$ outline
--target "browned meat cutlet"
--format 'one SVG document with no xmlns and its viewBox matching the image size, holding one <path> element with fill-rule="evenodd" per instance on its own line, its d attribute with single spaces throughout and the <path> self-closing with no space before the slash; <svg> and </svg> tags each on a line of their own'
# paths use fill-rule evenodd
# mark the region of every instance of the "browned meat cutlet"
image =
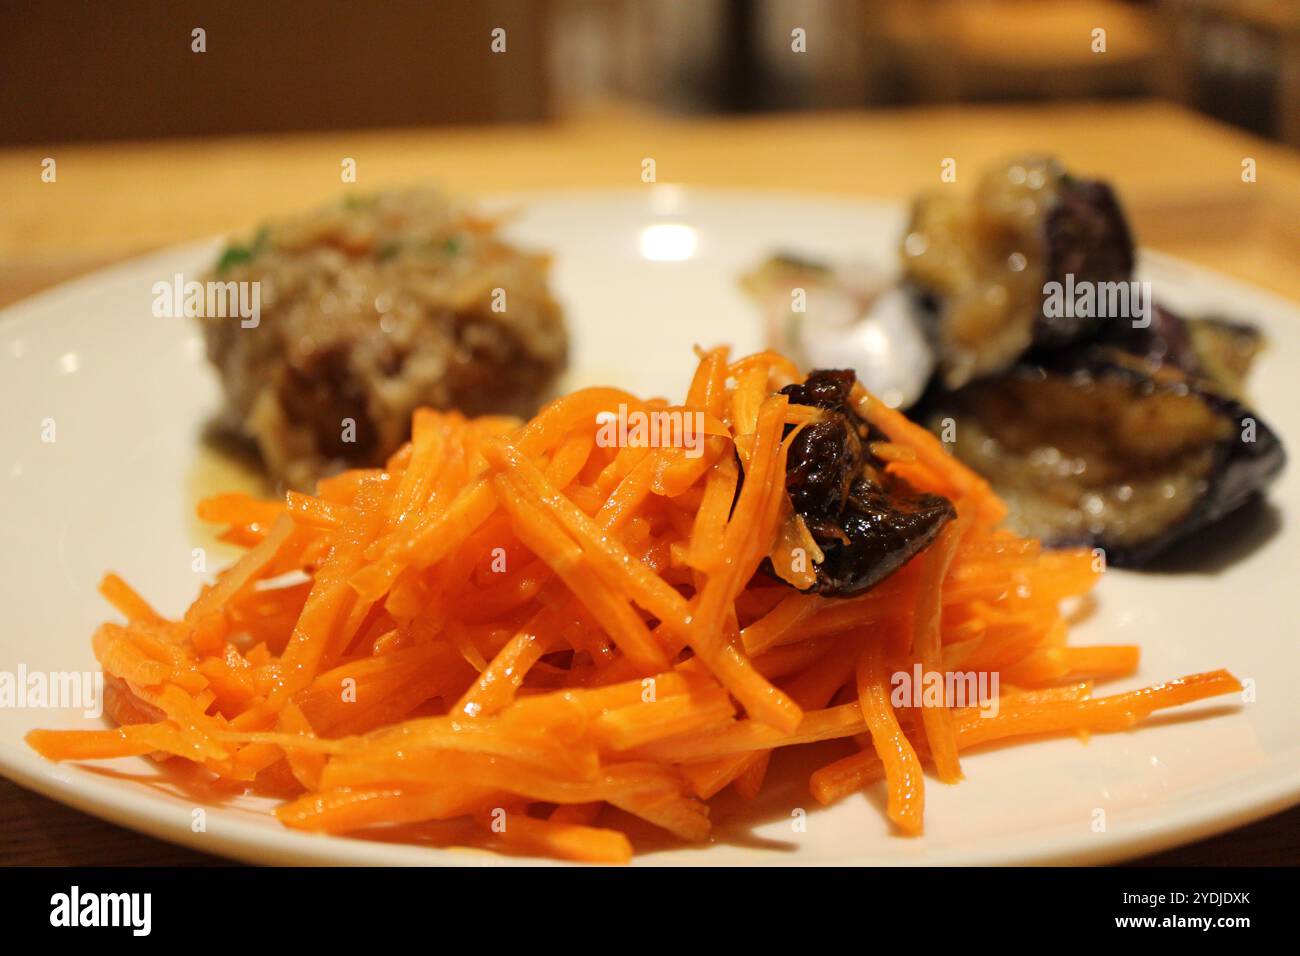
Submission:
<svg viewBox="0 0 1300 956">
<path fill-rule="evenodd" d="M 412 411 L 421 406 L 460 410 L 469 415 L 492 413 L 530 415 L 547 395 L 566 362 L 567 336 L 561 310 L 548 289 L 548 257 L 518 250 L 499 237 L 496 224 L 441 194 L 428 190 L 387 193 L 339 204 L 265 227 L 248 243 L 229 246 L 210 279 L 260 283 L 261 316 L 255 328 L 233 319 L 203 318 L 208 354 L 221 376 L 227 402 L 222 421 L 226 428 L 254 445 L 274 482 L 309 490 L 318 477 L 346 467 L 379 466 L 408 438 Z"/>
</svg>

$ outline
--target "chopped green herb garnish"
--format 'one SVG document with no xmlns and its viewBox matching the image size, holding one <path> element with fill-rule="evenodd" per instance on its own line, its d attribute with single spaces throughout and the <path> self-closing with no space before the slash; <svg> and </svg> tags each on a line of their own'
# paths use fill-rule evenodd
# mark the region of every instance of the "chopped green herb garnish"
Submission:
<svg viewBox="0 0 1300 956">
<path fill-rule="evenodd" d="M 269 227 L 263 226 L 257 232 L 250 243 L 246 245 L 235 243 L 228 245 L 219 258 L 215 267 L 218 274 L 223 273 L 233 266 L 247 263 L 251 261 L 266 248 L 269 237 Z"/>
<path fill-rule="evenodd" d="M 445 241 L 443 245 L 443 253 L 449 256 L 454 256 L 459 254 L 461 250 L 461 240 L 459 236 L 452 236 Z"/>
<path fill-rule="evenodd" d="M 401 242 L 394 240 L 389 240 L 380 245 L 377 250 L 376 254 L 378 261 L 382 262 L 387 261 L 395 257 L 401 251 Z"/>
</svg>

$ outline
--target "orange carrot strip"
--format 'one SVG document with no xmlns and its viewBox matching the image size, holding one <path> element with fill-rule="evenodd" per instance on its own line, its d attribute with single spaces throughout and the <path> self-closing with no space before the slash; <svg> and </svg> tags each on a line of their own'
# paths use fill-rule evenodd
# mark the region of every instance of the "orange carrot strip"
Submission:
<svg viewBox="0 0 1300 956">
<path fill-rule="evenodd" d="M 110 573 L 104 576 L 100 583 L 99 589 L 101 594 L 130 621 L 158 621 L 161 617 L 141 596 L 116 574 Z"/>
<path fill-rule="evenodd" d="M 889 700 L 890 678 L 884 659 L 883 641 L 869 641 L 860 658 L 857 671 L 859 704 L 876 752 L 882 761 L 888 785 L 886 815 L 905 833 L 915 835 L 921 833 L 924 802 L 924 782 L 920 763 L 915 750 L 902 731 Z"/>
<path fill-rule="evenodd" d="M 285 509 L 283 504 L 259 499 L 245 493 L 225 493 L 205 498 L 198 503 L 196 510 L 197 517 L 206 523 L 230 525 L 253 526 L 271 526 Z"/>
<path fill-rule="evenodd" d="M 1104 646 L 1063 647 L 1058 650 L 1071 677 L 1110 677 L 1123 676 L 1134 672 L 1138 668 L 1140 653 L 1139 648 L 1132 645 L 1116 645 Z"/>
<path fill-rule="evenodd" d="M 220 615 L 225 604 L 236 594 L 247 585 L 274 560 L 280 548 L 287 543 L 294 529 L 293 522 L 284 515 L 277 519 L 268 536 L 219 577 L 218 582 L 196 600 L 186 613 L 185 621 L 193 626 L 214 615 Z"/>
<path fill-rule="evenodd" d="M 625 863 L 631 859 L 632 845 L 624 833 L 614 830 L 532 818 L 522 813 L 509 813 L 500 818 L 500 827 L 490 827 L 506 845 L 526 852 L 549 855 L 562 859 L 601 863 Z"/>
<path fill-rule="evenodd" d="M 591 574 L 591 568 L 582 551 L 550 517 L 525 508 L 514 487 L 503 474 L 492 479 L 499 501 L 510 515 L 515 532 L 569 587 L 600 622 L 633 665 L 646 674 L 662 670 L 667 666 L 667 658 L 643 621 L 628 603 Z"/>
<path fill-rule="evenodd" d="M 610 797 L 608 802 L 615 806 L 662 828 L 687 842 L 700 842 L 708 838 L 711 829 L 707 805 L 686 796 L 674 794 L 635 794 Z"/>
<path fill-rule="evenodd" d="M 918 605 L 914 614 L 914 653 L 926 674 L 942 674 L 941 621 L 942 609 L 941 594 L 942 586 L 963 531 L 960 519 L 944 528 L 922 557 L 922 573 L 918 595 Z M 925 733 L 940 779 L 948 783 L 956 783 L 962 776 L 957 750 L 957 743 L 949 706 L 946 701 L 940 706 L 923 706 L 921 714 Z"/>
<path fill-rule="evenodd" d="M 400 790 L 392 789 L 328 791 L 309 793 L 276 809 L 274 814 L 283 823 L 291 828 L 332 833 L 348 833 L 376 826 L 451 818 L 465 815 L 492 797 L 492 791 L 462 787 L 449 787 L 432 790 Z"/>
<path fill-rule="evenodd" d="M 517 632 L 479 675 L 474 683 L 451 708 L 453 713 L 462 713 L 470 717 L 489 716 L 501 710 L 510 703 L 531 667 L 555 645 L 552 632 L 557 613 L 547 608 L 537 614 L 526 628 Z"/>
<path fill-rule="evenodd" d="M 990 527 L 1000 522 L 1006 513 L 1005 507 L 996 496 L 987 482 L 947 452 L 937 437 L 925 428 L 910 421 L 901 412 L 886 405 L 857 385 L 854 390 L 855 409 L 866 421 L 880 429 L 894 442 L 910 448 L 914 451 L 918 462 L 938 475 L 956 491 L 959 497 L 968 499 L 975 504 L 982 520 Z"/>
<path fill-rule="evenodd" d="M 1128 729 L 1157 710 L 1241 690 L 1239 682 L 1226 671 L 1216 671 L 1182 678 L 1136 691 L 1089 700 L 1090 683 L 1011 695 L 1000 700 L 997 713 L 982 712 L 979 708 L 964 708 L 955 713 L 958 745 L 963 749 L 1012 737 L 1064 733 L 1116 731 Z M 881 775 L 884 766 L 874 752 L 864 751 L 831 763 L 812 774 L 811 791 L 821 803 L 829 803 L 857 790 Z"/>
<path fill-rule="evenodd" d="M 323 498 L 308 496 L 292 490 L 286 493 L 286 503 L 284 509 L 298 524 L 322 530 L 333 530 L 341 527 L 348 516 L 348 507 Z"/>
</svg>

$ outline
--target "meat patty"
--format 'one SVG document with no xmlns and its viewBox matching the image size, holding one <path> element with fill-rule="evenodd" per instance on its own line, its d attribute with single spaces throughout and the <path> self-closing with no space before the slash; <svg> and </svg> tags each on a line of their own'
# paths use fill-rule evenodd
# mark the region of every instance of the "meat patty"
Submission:
<svg viewBox="0 0 1300 956">
<path fill-rule="evenodd" d="M 227 401 L 222 423 L 255 445 L 272 479 L 287 487 L 309 490 L 318 477 L 346 467 L 379 466 L 408 438 L 412 411 L 423 405 L 475 414 L 531 415 L 565 367 L 568 343 L 562 312 L 548 289 L 548 257 L 518 250 L 498 237 L 496 223 L 437 192 L 423 190 L 385 193 L 351 200 L 261 228 L 248 242 L 228 245 L 207 280 L 259 283 L 260 317 L 255 327 L 236 318 L 201 318 L 209 357 L 220 373 Z"/>
</svg>

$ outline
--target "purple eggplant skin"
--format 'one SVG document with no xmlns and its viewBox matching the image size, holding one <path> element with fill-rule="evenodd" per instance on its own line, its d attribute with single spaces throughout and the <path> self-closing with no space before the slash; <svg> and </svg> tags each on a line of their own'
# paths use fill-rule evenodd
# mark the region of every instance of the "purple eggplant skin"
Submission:
<svg viewBox="0 0 1300 956">
<path fill-rule="evenodd" d="M 1252 362 L 1264 345 L 1264 336 L 1252 325 L 1223 318 L 1186 318 L 1156 302 L 1148 325 L 1140 328 L 1129 323 L 1110 323 L 1099 340 L 1100 344 L 1114 346 L 1142 359 L 1154 367 L 1171 367 L 1190 377 L 1207 380 L 1222 391 L 1240 397 Z"/>
<path fill-rule="evenodd" d="M 825 413 L 823 419 L 805 427 L 793 439 L 787 460 L 786 485 L 793 509 L 801 515 L 824 557 L 815 567 L 815 582 L 810 590 L 829 596 L 845 596 L 861 593 L 891 575 L 932 542 L 944 525 L 957 515 L 951 502 L 940 496 L 918 492 L 901 479 L 887 473 L 883 463 L 870 452 L 870 441 L 883 439 L 853 411 L 849 397 L 856 378 L 850 370 L 821 370 L 812 372 L 804 383 L 782 388 L 792 403 L 820 408 Z"/>
<path fill-rule="evenodd" d="M 1213 460 L 1206 479 L 1207 487 L 1185 518 L 1161 534 L 1139 544 L 1105 548 L 1108 563 L 1118 567 L 1141 568 L 1170 547 L 1237 510 L 1254 498 L 1264 493 L 1286 466 L 1287 452 L 1276 432 L 1251 409 L 1206 381 L 1184 376 L 1168 384 L 1159 383 L 1138 366 L 1108 361 L 1104 348 L 1088 351 L 1073 363 L 1076 375 L 1106 373 L 1126 376 L 1144 393 L 1163 387 L 1181 389 L 1199 398 L 1219 417 L 1232 425 L 1229 436 L 1213 446 Z M 1253 422 L 1254 441 L 1246 441 L 1242 438 L 1248 422 Z"/>
<path fill-rule="evenodd" d="M 1121 542 L 1109 539 L 1106 533 L 1068 533 L 1057 536 L 1039 533 L 1048 547 L 1095 547 L 1103 549 L 1109 566 L 1140 569 L 1168 549 L 1262 494 L 1285 467 L 1287 454 L 1277 434 L 1253 410 L 1206 379 L 1186 375 L 1171 363 L 1158 367 L 1142 358 L 1112 347 L 1092 346 L 1038 356 L 1038 362 L 1022 362 L 1001 376 L 976 383 L 966 388 L 991 389 L 1014 379 L 1019 389 L 1052 376 L 1082 389 L 1100 383 L 1125 389 L 1132 402 L 1161 393 L 1193 397 L 1224 425 L 1224 435 L 1210 444 L 1208 463 L 1201 476 L 1203 489 L 1188 509 L 1173 522 L 1142 539 Z M 953 393 L 932 393 L 927 399 L 924 419 L 932 423 L 949 414 L 955 414 L 959 430 L 961 413 L 945 407 L 959 408 L 963 391 Z M 1253 441 L 1244 440 L 1248 424 L 1253 422 Z"/>
<path fill-rule="evenodd" d="M 1156 367 L 1172 366 L 1189 375 L 1199 374 L 1199 366 L 1186 320 L 1157 302 L 1153 307 L 1149 324 L 1142 328 L 1131 323 L 1117 322 L 1108 326 L 1102 337 L 1104 344 L 1118 348 Z"/>
<path fill-rule="evenodd" d="M 1065 286 L 1070 275 L 1076 285 L 1127 282 L 1132 279 L 1135 262 L 1135 249 L 1132 231 L 1114 191 L 1104 181 L 1080 179 L 1061 172 L 1056 197 L 1041 218 L 1042 291 L 1027 314 L 1024 309 L 1009 314 L 1006 321 L 1021 323 L 1029 330 L 1025 347 L 1033 352 L 1066 348 L 1095 340 L 1113 320 L 1102 316 L 1048 315 L 1046 286 L 1051 282 Z M 902 283 L 916 303 L 942 371 L 953 358 L 944 346 L 943 326 L 947 319 L 946 293 L 908 276 Z M 993 375 L 1014 365 L 1020 356 L 1009 356 L 980 375 Z M 915 229 L 919 212 L 914 211 L 909 233 Z"/>
<path fill-rule="evenodd" d="M 1127 281 L 1132 278 L 1135 260 L 1132 234 L 1122 209 L 1111 187 L 1103 181 L 1078 179 L 1065 175 L 1056 202 L 1045 218 L 1046 282 L 1065 283 L 1067 275 L 1073 275 L 1076 286 L 1082 282 L 1102 283 Z M 1040 312 L 1035 327 L 1034 346 L 1050 348 L 1067 346 L 1092 336 L 1107 320 L 1103 318 L 1048 317 Z"/>
</svg>

